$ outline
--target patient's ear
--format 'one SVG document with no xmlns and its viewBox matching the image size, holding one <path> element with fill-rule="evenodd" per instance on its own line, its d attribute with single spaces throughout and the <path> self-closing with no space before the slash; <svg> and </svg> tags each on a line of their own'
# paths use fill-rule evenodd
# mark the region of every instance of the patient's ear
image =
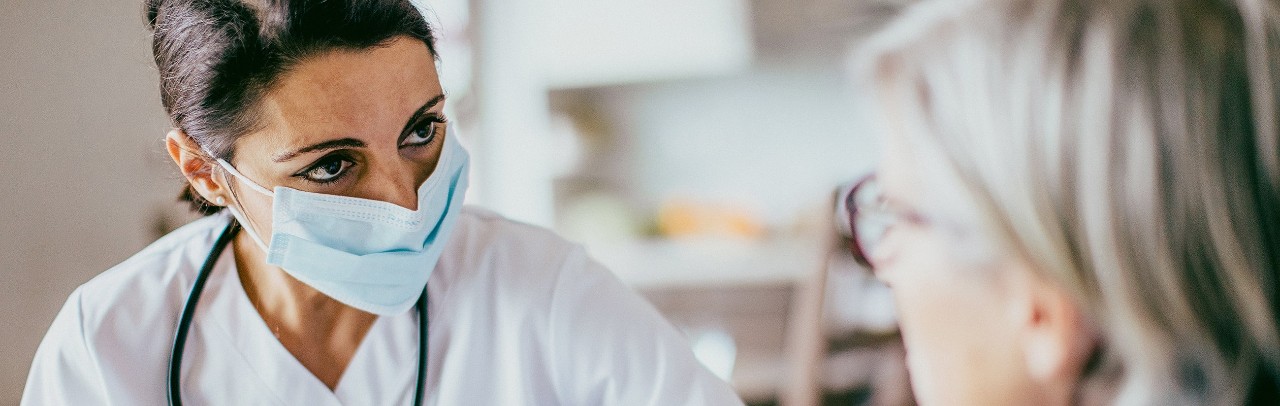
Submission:
<svg viewBox="0 0 1280 406">
<path fill-rule="evenodd" d="M 1023 292 L 1022 333 L 1020 339 L 1029 377 L 1038 383 L 1053 386 L 1057 383 L 1072 383 L 1080 376 L 1096 342 L 1096 333 L 1079 303 L 1063 288 L 1028 268 L 1019 273 L 1026 277 L 1021 281 Z"/>
<path fill-rule="evenodd" d="M 213 176 L 213 168 L 216 164 L 205 154 L 194 140 L 179 129 L 172 129 L 166 136 L 166 147 L 172 159 L 196 192 L 209 202 L 218 202 L 218 197 L 223 197 L 225 202 L 230 200 L 226 189 L 219 179 Z"/>
</svg>

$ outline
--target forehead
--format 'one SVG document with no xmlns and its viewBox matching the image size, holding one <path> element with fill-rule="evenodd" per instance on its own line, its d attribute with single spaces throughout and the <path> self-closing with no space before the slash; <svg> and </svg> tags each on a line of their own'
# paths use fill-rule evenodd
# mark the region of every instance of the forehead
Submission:
<svg viewBox="0 0 1280 406">
<path fill-rule="evenodd" d="M 417 39 L 400 37 L 382 46 L 357 50 L 336 50 L 318 55 L 301 62 L 283 76 L 264 98 L 261 111 L 262 131 L 282 147 L 306 144 L 341 137 L 362 138 L 384 136 L 396 137 L 408 118 L 427 101 L 442 93 L 434 61 L 426 45 Z"/>
<path fill-rule="evenodd" d="M 884 135 L 882 157 L 878 177 L 884 192 L 895 200 L 901 200 L 911 203 L 917 203 L 927 199 L 922 195 L 922 175 L 919 171 L 921 164 L 930 157 L 922 157 L 910 138 L 911 125 L 907 122 L 908 118 L 900 107 L 886 102 L 884 108 L 886 115 L 885 125 L 887 130 Z"/>
<path fill-rule="evenodd" d="M 921 121 L 922 117 L 907 115 L 899 108 L 889 107 L 887 117 L 890 129 L 884 140 L 884 150 L 878 176 L 885 196 L 900 203 L 904 203 L 934 216 L 942 216 L 955 223 L 971 225 L 982 216 L 976 204 L 975 197 L 966 187 L 948 154 L 936 140 L 931 138 L 937 135 L 925 134 L 927 127 Z"/>
</svg>

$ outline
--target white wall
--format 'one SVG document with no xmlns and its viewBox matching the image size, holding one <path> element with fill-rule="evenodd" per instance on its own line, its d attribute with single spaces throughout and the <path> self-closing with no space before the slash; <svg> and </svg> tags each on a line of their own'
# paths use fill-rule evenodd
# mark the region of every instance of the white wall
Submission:
<svg viewBox="0 0 1280 406">
<path fill-rule="evenodd" d="M 161 107 L 140 0 L 77 1 L 67 0 L 3 0 L 0 8 L 0 282 L 0 404 L 17 404 L 30 362 L 41 337 L 68 294 L 80 284 L 137 251 L 153 238 L 153 216 L 173 199 L 180 184 L 163 149 L 162 139 L 168 124 Z"/>
<path fill-rule="evenodd" d="M 824 207 L 835 187 L 871 169 L 878 155 L 878 129 L 863 116 L 865 98 L 852 88 L 840 64 L 789 65 L 773 64 L 734 76 L 636 86 L 614 90 L 608 99 L 610 114 L 615 115 L 628 158 L 635 163 L 622 175 L 634 184 L 632 192 L 649 200 L 641 203 L 651 207 L 673 199 L 743 204 L 772 227 L 789 224 L 815 207 Z"/>
</svg>

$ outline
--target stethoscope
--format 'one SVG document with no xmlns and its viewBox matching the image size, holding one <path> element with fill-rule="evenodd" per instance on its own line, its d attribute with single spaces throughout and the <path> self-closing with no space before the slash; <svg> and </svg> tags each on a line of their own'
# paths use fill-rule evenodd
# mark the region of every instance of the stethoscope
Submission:
<svg viewBox="0 0 1280 406">
<path fill-rule="evenodd" d="M 240 228 L 233 218 L 214 243 L 213 247 L 203 264 L 183 308 L 175 336 L 168 371 L 168 403 L 172 406 L 182 406 L 180 388 L 180 375 L 182 359 L 185 343 L 197 303 L 207 280 L 218 258 Z M 428 322 L 426 309 L 427 293 L 425 289 L 416 304 L 420 316 L 419 331 L 419 356 L 414 406 L 422 406 L 428 352 Z"/>
</svg>

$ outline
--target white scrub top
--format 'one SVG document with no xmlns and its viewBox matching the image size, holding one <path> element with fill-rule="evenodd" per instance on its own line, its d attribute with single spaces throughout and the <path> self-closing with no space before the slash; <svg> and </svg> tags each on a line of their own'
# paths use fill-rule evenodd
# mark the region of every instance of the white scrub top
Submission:
<svg viewBox="0 0 1280 406">
<path fill-rule="evenodd" d="M 654 308 L 576 246 L 541 228 L 511 222 L 489 212 L 469 208 L 464 210 L 447 249 L 428 283 L 429 353 L 425 404 L 434 405 L 742 405 L 730 387 L 696 362 L 687 342 Z M 228 223 L 229 215 L 214 215 L 186 225 L 76 289 L 54 321 L 35 356 L 21 404 L 25 405 L 165 405 L 167 367 L 181 307 L 216 237 Z M 182 398 L 187 405 L 411 405 L 417 371 L 418 317 L 416 310 L 376 320 L 335 389 L 331 391 L 285 349 L 252 306 L 238 279 L 231 248 L 223 251 L 201 298 L 189 334 L 182 370 Z"/>
</svg>

